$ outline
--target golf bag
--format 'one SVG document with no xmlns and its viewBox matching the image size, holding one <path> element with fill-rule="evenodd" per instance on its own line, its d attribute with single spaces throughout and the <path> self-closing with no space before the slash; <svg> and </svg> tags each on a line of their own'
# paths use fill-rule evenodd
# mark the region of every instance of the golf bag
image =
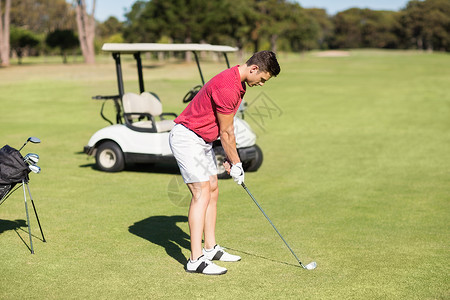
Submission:
<svg viewBox="0 0 450 300">
<path fill-rule="evenodd" d="M 28 186 L 30 169 L 19 151 L 7 145 L 6 145 L 0 149 L 0 205 L 16 190 L 12 190 L 18 183 L 22 185 L 24 192 L 24 196 L 25 206 L 30 243 L 30 248 L 32 255 L 34 252 L 31 236 L 30 221 L 29 222 L 28 208 L 25 190 L 25 184 L 27 187 L 28 191 L 42 236 L 44 243 L 45 239 L 39 220 L 33 200 Z"/>
<path fill-rule="evenodd" d="M 29 175 L 30 170 L 28 167 L 19 151 L 13 148 L 8 145 L 6 145 L 0 149 L 0 205 L 7 198 L 7 194 L 12 190 L 17 183 L 28 182 L 29 180 L 28 173 Z"/>
</svg>

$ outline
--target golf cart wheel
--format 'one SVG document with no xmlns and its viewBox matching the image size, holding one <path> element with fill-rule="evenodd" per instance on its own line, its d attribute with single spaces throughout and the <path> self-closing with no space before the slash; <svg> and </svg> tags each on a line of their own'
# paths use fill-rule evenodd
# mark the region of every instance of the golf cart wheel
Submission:
<svg viewBox="0 0 450 300">
<path fill-rule="evenodd" d="M 226 179 L 230 178 L 230 175 L 227 173 L 223 164 L 225 161 L 226 157 L 225 152 L 222 146 L 216 146 L 213 148 L 215 155 L 216 163 L 217 165 L 218 173 L 217 175 L 219 179 Z"/>
<path fill-rule="evenodd" d="M 256 151 L 255 153 L 255 157 L 250 161 L 245 163 L 244 166 L 244 170 L 248 172 L 254 172 L 258 170 L 262 164 L 263 160 L 263 155 L 262 151 L 259 146 L 255 144 L 254 147 Z"/>
<path fill-rule="evenodd" d="M 109 141 L 101 144 L 98 148 L 96 154 L 96 165 L 100 170 L 108 172 L 118 172 L 123 170 L 125 166 L 124 157 L 123 153 L 120 147 L 114 142 Z"/>
</svg>

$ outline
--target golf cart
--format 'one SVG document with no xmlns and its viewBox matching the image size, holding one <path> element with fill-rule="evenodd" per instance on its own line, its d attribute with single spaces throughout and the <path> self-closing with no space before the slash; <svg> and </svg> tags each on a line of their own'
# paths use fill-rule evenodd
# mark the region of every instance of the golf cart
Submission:
<svg viewBox="0 0 450 300">
<path fill-rule="evenodd" d="M 88 143 L 84 148 L 84 153 L 90 156 L 95 156 L 96 167 L 102 171 L 111 172 L 117 172 L 123 170 L 128 164 L 140 163 L 176 162 L 169 146 L 169 133 L 173 126 L 177 114 L 163 112 L 162 104 L 156 93 L 145 91 L 141 54 L 151 52 L 192 52 L 194 56 L 200 74 L 202 85 L 198 85 L 189 90 L 182 100 L 186 103 L 190 102 L 205 83 L 199 60 L 198 52 L 214 52 L 223 54 L 228 68 L 230 67 L 227 54 L 237 51 L 237 48 L 205 44 L 168 44 L 146 43 L 107 43 L 102 46 L 103 51 L 111 53 L 115 62 L 118 88 L 118 94 L 110 96 L 95 96 L 91 99 L 104 101 L 100 114 L 110 125 L 97 131 L 90 139 Z M 245 171 L 256 171 L 261 166 L 263 158 L 261 149 L 256 145 L 256 136 L 244 118 L 245 104 L 244 100 L 234 120 L 238 154 L 239 153 Z M 136 62 L 139 85 L 139 93 L 125 92 L 121 62 L 121 55 L 133 55 Z M 228 176 L 223 166 L 225 154 L 219 139 L 213 145 L 219 171 L 218 178 L 227 178 Z M 103 114 L 106 101 L 113 101 L 116 114 L 114 123 Z"/>
</svg>

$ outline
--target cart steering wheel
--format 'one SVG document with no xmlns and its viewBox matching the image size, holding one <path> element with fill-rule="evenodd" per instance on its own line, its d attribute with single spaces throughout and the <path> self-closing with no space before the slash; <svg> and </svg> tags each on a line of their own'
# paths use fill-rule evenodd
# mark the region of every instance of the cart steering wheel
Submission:
<svg viewBox="0 0 450 300">
<path fill-rule="evenodd" d="M 191 101 L 196 95 L 200 90 L 202 87 L 202 85 L 198 85 L 189 90 L 187 94 L 185 95 L 183 99 L 183 103 L 187 103 Z"/>
</svg>

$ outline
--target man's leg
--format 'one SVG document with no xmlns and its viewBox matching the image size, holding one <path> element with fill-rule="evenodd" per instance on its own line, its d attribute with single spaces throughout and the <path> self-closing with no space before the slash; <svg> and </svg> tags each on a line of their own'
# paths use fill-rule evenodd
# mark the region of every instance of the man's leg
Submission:
<svg viewBox="0 0 450 300">
<path fill-rule="evenodd" d="M 206 213 L 204 229 L 205 239 L 205 249 L 203 253 L 207 259 L 212 260 L 216 260 L 232 262 L 238 261 L 242 258 L 239 256 L 230 254 L 222 247 L 216 243 L 215 233 L 216 219 L 217 213 L 218 191 L 218 182 L 217 175 L 211 175 L 210 178 L 210 199 L 208 207 Z"/>
<path fill-rule="evenodd" d="M 210 200 L 206 212 L 204 231 L 205 245 L 205 249 L 212 249 L 216 244 L 215 233 L 215 229 L 217 212 L 218 190 L 218 182 L 217 175 L 212 175 L 209 182 L 210 184 Z"/>
<path fill-rule="evenodd" d="M 190 231 L 191 247 L 191 255 L 190 259 L 195 260 L 202 255 L 202 240 L 203 234 L 205 227 L 205 218 L 211 196 L 210 185 L 210 181 L 202 182 L 189 183 L 187 184 L 191 192 L 192 196 L 188 217 L 188 222 Z"/>
</svg>

